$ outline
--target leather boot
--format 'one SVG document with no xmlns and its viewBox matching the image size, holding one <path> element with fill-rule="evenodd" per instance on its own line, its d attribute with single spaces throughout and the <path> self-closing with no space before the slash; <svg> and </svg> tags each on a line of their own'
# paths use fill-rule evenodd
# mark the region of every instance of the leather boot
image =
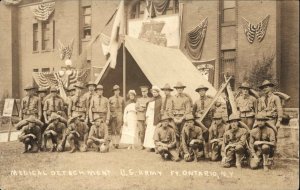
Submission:
<svg viewBox="0 0 300 190">
<path fill-rule="evenodd" d="M 235 154 L 236 158 L 236 167 L 239 169 L 241 169 L 241 157 L 242 159 L 241 155 L 237 154 Z"/>
<path fill-rule="evenodd" d="M 265 154 L 263 154 L 263 165 L 264 171 L 268 171 L 269 169 L 269 155 Z"/>
</svg>

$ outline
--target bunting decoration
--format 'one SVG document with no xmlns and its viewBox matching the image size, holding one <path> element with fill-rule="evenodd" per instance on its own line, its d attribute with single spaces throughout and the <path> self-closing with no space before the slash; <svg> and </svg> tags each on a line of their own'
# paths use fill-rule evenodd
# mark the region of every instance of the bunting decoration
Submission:
<svg viewBox="0 0 300 190">
<path fill-rule="evenodd" d="M 67 59 L 71 59 L 73 48 L 74 39 L 73 38 L 71 42 L 68 46 L 64 46 L 60 40 L 58 40 L 59 47 L 58 47 L 60 55 L 60 59 L 63 60 L 66 58 Z"/>
<path fill-rule="evenodd" d="M 151 16 L 150 17 L 152 18 L 156 16 L 163 15 L 165 14 L 170 4 L 170 0 L 147 0 L 146 3 L 148 11 L 149 12 Z"/>
<path fill-rule="evenodd" d="M 249 43 L 251 44 L 254 42 L 255 38 L 255 36 L 260 43 L 264 38 L 266 33 L 269 20 L 270 16 L 271 15 L 267 15 L 262 21 L 255 25 L 256 24 L 252 24 L 244 18 L 242 18 L 242 24 L 244 31 L 244 32 Z"/>
<path fill-rule="evenodd" d="M 200 24 L 191 31 L 187 33 L 186 38 L 185 48 L 190 57 L 195 60 L 200 60 L 202 54 L 204 41 L 205 39 L 206 32 L 208 23 L 208 19 L 206 17 Z"/>
<path fill-rule="evenodd" d="M 55 8 L 55 2 L 50 2 L 48 3 L 44 3 L 32 6 L 31 7 L 32 12 L 34 15 L 36 19 L 37 20 L 41 21 L 45 21 L 48 20 L 49 17 L 53 12 Z"/>
<path fill-rule="evenodd" d="M 4 0 L 5 5 L 15 5 L 19 4 L 22 0 Z"/>
</svg>

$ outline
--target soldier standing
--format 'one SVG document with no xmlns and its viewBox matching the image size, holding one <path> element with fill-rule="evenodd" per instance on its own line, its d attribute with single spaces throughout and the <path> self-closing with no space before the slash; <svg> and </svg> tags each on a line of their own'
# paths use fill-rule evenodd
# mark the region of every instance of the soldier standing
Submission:
<svg viewBox="0 0 300 190">
<path fill-rule="evenodd" d="M 265 80 L 259 88 L 263 91 L 264 95 L 259 98 L 258 103 L 258 112 L 266 112 L 268 118 L 269 117 L 270 118 L 269 122 L 270 122 L 278 128 L 280 127 L 280 123 L 282 119 L 283 113 L 283 111 L 281 101 L 279 97 L 273 93 L 273 88 L 275 85 L 269 81 L 267 80 Z"/>
<path fill-rule="evenodd" d="M 181 160 L 179 158 L 179 155 L 176 149 L 176 135 L 174 130 L 172 126 L 170 124 L 169 126 L 169 121 L 171 118 L 167 115 L 163 115 L 161 119 L 161 123 L 160 125 L 155 132 L 154 137 L 153 137 L 156 148 L 158 152 L 164 160 L 170 159 L 177 162 L 177 161 Z"/>
<path fill-rule="evenodd" d="M 28 123 L 26 125 L 22 127 L 21 132 L 21 133 L 18 138 L 20 142 L 23 142 L 25 146 L 25 149 L 23 153 L 31 152 L 33 153 L 38 152 L 41 146 L 41 131 L 40 127 L 41 127 L 42 123 L 41 121 L 35 118 L 33 115 L 24 120 Z M 30 149 L 29 147 L 30 145 Z"/>
<path fill-rule="evenodd" d="M 211 160 L 213 161 L 217 161 L 224 157 L 222 149 L 224 148 L 223 143 L 223 136 L 225 132 L 226 126 L 222 117 L 221 113 L 215 113 L 213 117 L 213 121 L 212 124 L 209 129 L 209 141 L 211 152 Z"/>
<path fill-rule="evenodd" d="M 184 117 L 185 119 L 186 114 L 191 114 L 192 112 L 192 105 L 190 100 L 188 96 L 184 93 L 183 93 L 185 86 L 180 82 L 178 82 L 174 88 L 176 89 L 177 93 L 173 98 L 172 101 L 172 114 L 173 118 L 172 118 L 175 123 L 176 127 L 177 140 L 177 147 L 179 147 L 180 137 L 181 132 L 184 122 L 183 124 Z"/>
<path fill-rule="evenodd" d="M 57 150 L 57 145 L 61 143 L 64 134 L 66 129 L 67 120 L 62 117 L 56 113 L 54 112 L 53 112 L 50 117 L 48 121 L 49 125 L 48 126 L 43 134 L 44 142 L 43 146 L 43 150 L 45 150 L 46 152 L 47 147 L 47 143 L 48 139 L 51 139 L 52 141 L 52 147 L 51 152 L 53 152 Z"/>
<path fill-rule="evenodd" d="M 96 146 L 98 152 L 99 150 L 101 153 L 108 152 L 109 150 L 109 142 L 108 127 L 103 119 L 103 118 L 99 117 L 94 120 L 90 130 L 87 142 L 87 147 Z"/>
<path fill-rule="evenodd" d="M 266 117 L 266 115 L 262 113 L 258 113 L 256 116 L 256 120 L 255 125 L 251 131 L 250 134 L 250 139 L 249 144 L 251 155 L 250 162 L 250 166 L 252 169 L 256 169 L 263 165 L 264 170 L 267 171 L 269 170 L 270 162 L 272 162 L 274 154 L 276 143 L 276 135 L 277 131 L 276 131 L 272 128 L 269 127 L 266 121 L 270 119 Z"/>
<path fill-rule="evenodd" d="M 147 105 L 150 100 L 150 99 L 148 96 L 149 91 L 149 87 L 147 86 L 141 86 L 140 89 L 141 89 L 142 97 L 138 98 L 136 102 L 137 120 L 138 137 L 141 144 L 141 146 L 143 146 L 145 135 L 145 131 L 146 125 L 145 120 L 146 122 L 146 111 Z"/>
<path fill-rule="evenodd" d="M 75 95 L 71 97 L 69 106 L 68 107 L 68 116 L 69 118 L 74 117 L 78 115 L 79 115 L 83 118 L 82 119 L 86 120 L 87 115 L 86 113 L 88 109 L 87 105 L 87 101 L 86 100 L 83 96 L 83 92 L 82 91 L 84 88 L 83 84 L 80 82 L 79 82 L 74 85 L 74 86 L 76 89 Z"/>
<path fill-rule="evenodd" d="M 193 160 L 197 162 L 200 158 L 204 156 L 204 142 L 202 130 L 201 128 L 194 125 L 194 118 L 192 114 L 189 114 L 185 116 L 185 124 L 182 130 L 181 135 L 181 147 L 183 155 L 185 161 L 189 162 Z"/>
<path fill-rule="evenodd" d="M 27 118 L 31 116 L 33 116 L 38 119 L 41 119 L 42 117 L 41 101 L 40 100 L 36 95 L 35 97 L 35 92 L 36 88 L 33 86 L 30 85 L 24 88 L 25 92 L 26 90 L 26 95 L 21 101 L 21 106 L 19 116 L 21 119 L 22 120 Z"/>
<path fill-rule="evenodd" d="M 70 153 L 74 153 L 75 151 L 79 149 L 82 152 L 86 152 L 87 150 L 87 143 L 89 128 L 86 123 L 82 122 L 85 120 L 79 118 L 83 117 L 80 115 L 78 115 L 73 117 L 68 120 L 68 126 L 62 142 L 62 145 L 64 145 L 66 140 L 67 140 L 70 145 L 71 148 Z M 63 146 L 62 148 L 62 152 L 63 151 L 65 147 Z"/>
<path fill-rule="evenodd" d="M 241 90 L 241 95 L 237 97 L 236 102 L 238 111 L 240 112 L 240 116 L 242 121 L 243 121 L 251 130 L 254 123 L 255 112 L 256 114 L 257 112 L 257 102 L 256 98 L 250 95 L 249 92 L 251 88 L 249 84 L 246 82 L 245 82 L 239 87 Z"/>
<path fill-rule="evenodd" d="M 224 148 L 224 153 L 222 153 L 226 156 L 222 158 L 222 166 L 226 168 L 228 168 L 234 165 L 234 161 L 237 168 L 241 169 L 241 160 L 245 153 L 246 149 L 246 141 L 248 133 L 248 131 L 244 128 L 239 126 L 240 117 L 237 115 L 231 114 L 227 122 L 229 123 L 228 129 L 225 133 L 223 138 Z"/>
<path fill-rule="evenodd" d="M 125 102 L 123 97 L 121 96 L 120 95 L 120 88 L 118 85 L 114 85 L 113 88 L 114 95 L 113 96 L 109 98 L 110 112 L 111 112 L 110 117 L 111 117 L 110 124 L 110 132 L 112 136 L 112 142 L 114 147 L 117 148 L 118 148 L 122 124 L 123 124 L 123 113 L 125 106 Z"/>
<path fill-rule="evenodd" d="M 97 85 L 95 93 L 95 95 L 91 98 L 89 110 L 90 121 L 92 121 L 96 118 L 99 117 L 103 118 L 103 120 L 106 124 L 107 125 L 109 124 L 110 116 L 110 108 L 109 103 L 107 98 L 103 96 L 103 86 L 101 85 Z"/>
<path fill-rule="evenodd" d="M 53 87 L 51 87 L 50 91 L 51 95 L 45 101 L 43 111 L 44 118 L 46 123 L 50 123 L 48 121 L 52 113 L 56 113 L 62 116 L 65 116 L 64 109 L 64 104 L 63 100 L 59 97 L 58 96 L 58 92 L 57 88 Z"/>
<path fill-rule="evenodd" d="M 85 98 L 87 108 L 90 108 L 90 103 L 92 98 L 95 94 L 95 90 L 97 85 L 92 81 L 89 81 L 86 86 L 88 88 L 88 92 L 86 92 L 83 96 L 84 100 Z M 90 120 L 91 116 L 89 114 L 89 110 L 87 109 L 86 113 L 87 117 L 86 115 L 86 120 L 85 120 L 89 127 L 90 125 L 91 127 L 91 121 L 93 120 Z"/>
<path fill-rule="evenodd" d="M 209 138 L 208 128 L 211 126 L 212 122 L 212 118 L 214 110 L 214 107 L 210 108 L 209 112 L 206 115 L 202 121 L 200 121 L 200 119 L 204 113 L 205 111 L 210 105 L 213 99 L 212 97 L 206 95 L 207 89 L 209 88 L 202 85 L 200 85 L 195 91 L 199 93 L 200 97 L 195 103 L 193 107 L 193 113 L 196 119 L 195 122 L 202 128 L 203 132 L 203 136 L 206 143 L 204 149 L 206 158 L 209 158 L 211 153 L 210 147 L 208 142 Z"/>
</svg>

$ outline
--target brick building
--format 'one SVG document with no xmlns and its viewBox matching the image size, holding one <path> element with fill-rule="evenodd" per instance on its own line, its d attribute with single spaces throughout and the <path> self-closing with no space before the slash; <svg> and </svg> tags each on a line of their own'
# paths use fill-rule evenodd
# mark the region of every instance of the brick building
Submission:
<svg viewBox="0 0 300 190">
<path fill-rule="evenodd" d="M 174 15 L 181 15 L 180 36 L 177 45 L 190 60 L 196 63 L 208 63 L 212 65 L 210 72 L 209 80 L 216 88 L 223 81 L 223 74 L 233 75 L 234 79 L 232 85 L 236 89 L 240 83 L 249 78 L 249 74 L 258 61 L 262 62 L 263 58 L 269 58 L 273 56 L 271 71 L 273 78 L 279 85 L 279 89 L 293 97 L 287 107 L 298 107 L 299 71 L 299 27 L 299 1 L 268 1 L 264 0 L 250 1 L 226 1 L 220 0 L 212 1 L 198 0 L 192 1 L 188 0 L 184 1 L 171 0 L 164 13 L 156 18 L 163 18 Z M 32 72 L 40 72 L 59 71 L 64 65 L 64 61 L 59 58 L 58 40 L 67 46 L 73 39 L 73 50 L 71 59 L 75 65 L 80 55 L 94 36 L 101 32 L 109 36 L 111 32 L 112 22 L 106 26 L 107 22 L 119 5 L 119 1 L 81 0 L 76 1 L 68 0 L 45 1 L 39 0 L 23 0 L 17 5 L 0 2 L 0 40 L 2 44 L 0 48 L 0 98 L 6 94 L 15 98 L 20 98 L 23 94 L 23 87 L 32 81 Z M 207 18 L 207 28 L 203 44 L 201 58 L 195 61 L 186 50 L 186 34 L 192 30 Z M 144 19 L 146 2 L 133 0 L 125 2 L 127 33 L 131 31 L 132 23 Z M 101 69 L 105 65 L 106 59 L 102 52 L 102 46 L 99 40 L 93 43 L 87 54 L 87 60 L 92 64 L 92 79 L 97 78 L 97 69 Z M 266 32 L 260 42 L 257 37 L 250 43 L 244 32 L 245 21 L 255 25 L 261 22 L 268 17 Z M 32 7 L 45 3 L 55 2 L 54 11 L 45 21 L 37 20 L 33 14 Z"/>
</svg>

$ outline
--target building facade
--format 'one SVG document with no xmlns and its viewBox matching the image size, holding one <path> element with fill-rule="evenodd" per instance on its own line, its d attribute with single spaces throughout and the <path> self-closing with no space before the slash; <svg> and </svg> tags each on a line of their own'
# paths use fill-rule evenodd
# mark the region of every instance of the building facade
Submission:
<svg viewBox="0 0 300 190">
<path fill-rule="evenodd" d="M 233 76 L 232 88 L 236 89 L 245 80 L 250 80 L 258 65 L 270 62 L 270 71 L 272 78 L 278 85 L 279 89 L 292 97 L 287 107 L 298 107 L 299 71 L 299 16 L 299 1 L 269 1 L 265 0 L 249 1 L 225 1 L 221 0 L 211 1 L 200 0 L 196 1 L 190 0 L 183 1 L 173 0 L 161 0 L 162 3 L 166 2 L 165 9 L 161 12 L 157 11 L 152 14 L 153 10 L 149 8 L 150 4 L 143 0 L 125 1 L 126 33 L 134 35 L 133 23 L 145 19 L 147 13 L 154 19 L 168 19 L 175 15 L 179 15 L 178 28 L 179 38 L 160 42 L 174 48 L 179 48 L 195 64 L 209 65 L 209 80 L 217 88 L 224 80 L 224 75 Z M 81 53 L 87 49 L 86 60 L 91 63 L 92 69 L 91 78 L 96 79 L 99 70 L 105 65 L 107 57 L 102 53 L 104 47 L 99 39 L 95 43 L 91 43 L 95 36 L 100 33 L 110 36 L 113 20 L 109 22 L 118 7 L 120 1 L 80 0 L 76 1 L 66 0 L 47 1 L 37 0 L 23 0 L 18 4 L 6 4 L 2 1 L 0 5 L 0 40 L 2 44 L 0 48 L 0 97 L 7 96 L 15 98 L 19 98 L 24 95 L 23 89 L 25 85 L 32 82 L 32 72 L 44 72 L 59 71 L 64 65 L 65 59 L 61 59 L 60 48 L 61 44 L 72 46 L 72 52 L 71 59 L 74 65 L 79 64 Z M 38 19 L 33 10 L 40 5 L 46 3 L 53 6 L 52 13 L 50 5 L 48 18 Z M 193 56 L 188 48 L 192 35 L 201 32 L 202 38 L 199 38 L 198 52 L 197 56 Z M 166 33 L 167 37 L 172 39 L 172 33 Z"/>
</svg>

